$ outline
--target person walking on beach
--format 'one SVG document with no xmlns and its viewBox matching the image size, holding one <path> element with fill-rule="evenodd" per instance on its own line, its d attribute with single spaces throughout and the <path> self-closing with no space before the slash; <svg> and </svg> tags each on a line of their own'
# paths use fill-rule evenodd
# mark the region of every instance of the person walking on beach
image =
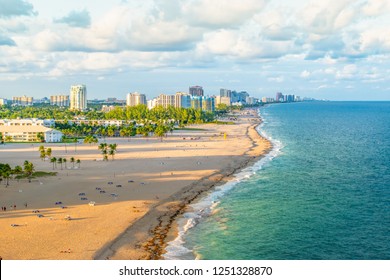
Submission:
<svg viewBox="0 0 390 280">
<path fill-rule="evenodd" d="M 27 208 L 27 202 L 24 204 L 25 208 Z"/>
</svg>

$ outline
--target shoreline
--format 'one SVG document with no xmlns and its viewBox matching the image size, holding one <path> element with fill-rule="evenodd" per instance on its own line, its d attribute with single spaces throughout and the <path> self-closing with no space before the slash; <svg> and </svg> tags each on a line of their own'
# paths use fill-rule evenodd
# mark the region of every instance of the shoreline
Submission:
<svg viewBox="0 0 390 280">
<path fill-rule="evenodd" d="M 256 120 L 246 127 L 245 135 L 251 142 L 251 146 L 240 156 L 244 158 L 236 165 L 223 168 L 190 184 L 171 196 L 152 207 L 147 214 L 139 219 L 131 225 L 121 234 L 111 242 L 103 247 L 95 253 L 93 259 L 123 259 L 154 260 L 163 259 L 163 255 L 166 251 L 165 249 L 168 243 L 176 238 L 178 234 L 177 225 L 177 220 L 187 211 L 189 206 L 194 202 L 204 197 L 208 192 L 216 187 L 224 184 L 230 180 L 236 174 L 245 168 L 251 166 L 269 153 L 273 147 L 271 142 L 267 139 L 260 135 L 256 129 L 262 122 L 262 118 L 256 113 L 256 117 L 250 120 Z"/>
</svg>

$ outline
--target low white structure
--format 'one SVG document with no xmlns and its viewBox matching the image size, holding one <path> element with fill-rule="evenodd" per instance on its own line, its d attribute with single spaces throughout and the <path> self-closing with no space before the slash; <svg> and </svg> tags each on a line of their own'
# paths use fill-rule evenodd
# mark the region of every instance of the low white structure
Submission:
<svg viewBox="0 0 390 280">
<path fill-rule="evenodd" d="M 40 133 L 46 142 L 60 142 L 62 138 L 63 134 L 59 131 L 46 127 L 47 124 L 51 124 L 50 120 L 46 123 L 42 120 L 34 119 L 19 119 L 15 120 L 0 120 L 0 133 L 2 134 L 5 141 L 20 142 L 40 142 Z"/>
</svg>

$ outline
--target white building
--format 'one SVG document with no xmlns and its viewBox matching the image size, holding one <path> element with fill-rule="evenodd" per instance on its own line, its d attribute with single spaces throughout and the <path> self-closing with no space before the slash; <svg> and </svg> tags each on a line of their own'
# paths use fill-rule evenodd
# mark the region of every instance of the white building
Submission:
<svg viewBox="0 0 390 280">
<path fill-rule="evenodd" d="M 71 86 L 70 95 L 70 110 L 72 110 L 83 111 L 87 109 L 87 93 L 86 86 L 84 85 L 73 85 L 75 86 Z"/>
<path fill-rule="evenodd" d="M 131 93 L 127 94 L 126 103 L 127 106 L 136 106 L 142 104 L 146 105 L 146 98 L 145 94 L 141 94 L 137 92 L 133 92 L 135 93 Z"/>
<path fill-rule="evenodd" d="M 43 135 L 45 142 L 60 142 L 62 138 L 63 134 L 59 131 L 46 127 L 45 124 L 51 124 L 50 120 L 47 121 L 35 119 L 19 119 L 15 120 L 0 120 L 0 131 L 6 141 L 9 137 L 12 142 L 40 142 L 39 136 L 40 132 Z"/>
<path fill-rule="evenodd" d="M 153 98 L 155 99 L 149 100 L 147 102 L 147 106 L 149 110 L 150 110 L 157 106 L 157 98 Z"/>
<path fill-rule="evenodd" d="M 7 100 L 6 99 L 0 98 L 0 106 L 5 105 L 7 104 Z"/>
</svg>

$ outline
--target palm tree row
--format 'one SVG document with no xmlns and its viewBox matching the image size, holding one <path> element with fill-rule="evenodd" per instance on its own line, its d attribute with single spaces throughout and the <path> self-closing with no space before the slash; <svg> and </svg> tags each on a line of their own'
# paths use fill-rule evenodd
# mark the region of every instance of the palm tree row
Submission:
<svg viewBox="0 0 390 280">
<path fill-rule="evenodd" d="M 53 171 L 56 167 L 57 169 L 57 163 L 60 164 L 61 168 L 62 171 L 63 169 L 63 164 L 65 164 L 65 169 L 67 169 L 67 162 L 68 162 L 66 158 L 58 157 L 59 158 L 53 157 L 50 160 L 50 161 L 53 165 Z M 76 160 L 73 156 L 72 158 L 71 156 L 70 161 L 72 164 L 72 168 L 76 167 L 75 166 L 75 162 L 76 164 L 77 162 L 78 168 L 80 168 L 81 160 L 79 159 Z"/>
<path fill-rule="evenodd" d="M 101 152 L 103 156 L 103 161 L 108 161 L 108 156 L 109 154 L 112 158 L 113 161 L 114 159 L 114 155 L 116 154 L 117 148 L 118 145 L 115 143 L 113 144 L 101 143 L 100 144 L 98 147 L 98 148 Z M 108 149 L 109 147 L 109 151 Z"/>
<path fill-rule="evenodd" d="M 47 150 L 42 144 L 39 148 L 40 156 L 41 160 L 43 160 L 43 162 L 46 158 L 47 157 L 51 158 L 52 153 L 52 149 L 51 148 L 47 148 Z"/>
</svg>

